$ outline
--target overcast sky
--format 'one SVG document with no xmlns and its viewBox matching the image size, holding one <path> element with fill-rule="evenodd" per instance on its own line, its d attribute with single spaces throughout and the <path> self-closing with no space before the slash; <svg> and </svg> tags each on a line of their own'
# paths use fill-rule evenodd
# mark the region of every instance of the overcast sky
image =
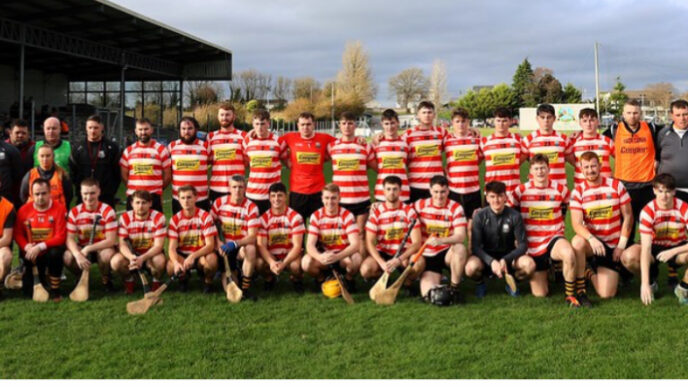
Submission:
<svg viewBox="0 0 688 387">
<path fill-rule="evenodd" d="M 241 1 L 203 0 L 113 0 L 117 4 L 211 42 L 232 50 L 234 72 L 252 68 L 278 76 L 297 77 L 312 76 L 322 82 L 333 78 L 341 66 L 341 56 L 345 43 L 350 40 L 360 40 L 370 55 L 372 71 L 379 88 L 377 101 L 391 101 L 386 81 L 401 70 L 414 66 L 420 67 L 429 75 L 433 60 L 441 58 L 447 65 L 449 93 L 454 97 L 475 85 L 492 85 L 504 82 L 510 84 L 517 65 L 527 56 L 534 67 L 549 67 L 563 84 L 570 82 L 584 91 L 584 97 L 594 97 L 594 41 L 599 42 L 600 82 L 602 91 L 612 88 L 616 76 L 620 76 L 628 89 L 639 89 L 650 83 L 671 82 L 682 92 L 688 90 L 688 49 L 687 38 L 688 1 L 674 0 L 632 1 L 609 0 L 529 1 L 453 1 L 295 0 L 287 1 L 265 0 Z"/>
</svg>

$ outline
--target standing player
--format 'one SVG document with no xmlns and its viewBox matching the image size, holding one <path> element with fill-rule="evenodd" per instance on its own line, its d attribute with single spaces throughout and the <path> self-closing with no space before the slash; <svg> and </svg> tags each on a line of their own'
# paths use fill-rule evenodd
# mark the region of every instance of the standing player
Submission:
<svg viewBox="0 0 688 387">
<path fill-rule="evenodd" d="M 493 134 L 481 139 L 481 151 L 485 159 L 485 182 L 496 181 L 502 181 L 506 186 L 507 198 L 509 198 L 520 182 L 521 146 L 521 138 L 518 134 L 510 133 L 509 128 L 512 122 L 511 114 L 509 110 L 499 106 L 494 113 L 494 120 L 495 130 Z"/>
<path fill-rule="evenodd" d="M 602 176 L 601 171 L 602 167 L 597 154 L 591 151 L 587 151 L 578 157 L 578 163 L 586 180 L 576 184 L 576 189 L 572 192 L 570 202 L 572 226 L 576 234 L 571 241 L 577 256 L 577 278 L 584 268 L 587 257 L 593 257 L 591 266 L 596 273 L 591 275 L 590 279 L 596 291 L 601 298 L 610 298 L 615 297 L 619 280 L 619 274 L 624 270 L 621 261 L 621 256 L 627 245 L 633 221 L 630 199 L 622 183 L 617 180 Z"/>
<path fill-rule="evenodd" d="M 11 202 L 7 199 L 1 196 L 0 197 L 0 224 L 3 230 L 0 239 L 0 300 L 2 297 L 2 291 L 5 278 L 10 272 L 11 264 L 13 257 L 12 249 L 13 235 L 13 229 L 16 217 L 16 212 Z"/>
<path fill-rule="evenodd" d="M 214 250 L 217 231 L 210 214 L 202 209 L 196 207 L 197 195 L 194 186 L 181 186 L 178 193 L 182 210 L 173 216 L 168 226 L 169 249 L 168 253 L 170 258 L 167 264 L 168 275 L 180 275 L 180 290 L 185 293 L 188 289 L 188 275 L 191 268 L 196 268 L 204 279 L 203 293 L 212 293 L 212 281 L 218 266 L 217 257 Z"/>
<path fill-rule="evenodd" d="M 507 206 L 506 185 L 500 181 L 490 181 L 485 186 L 485 196 L 489 206 L 478 210 L 474 216 L 472 226 L 472 256 L 468 259 L 465 270 L 466 276 L 478 282 L 476 289 L 476 295 L 480 298 L 484 297 L 487 289 L 484 279 L 492 274 L 502 279 L 506 273 L 515 275 L 518 280 L 531 279 L 535 271 L 535 263 L 532 258 L 526 255 L 527 249 L 526 233 L 522 218 L 519 212 Z M 518 289 L 511 289 L 507 284 L 506 289 L 511 296 L 518 296 Z"/>
<path fill-rule="evenodd" d="M 282 182 L 271 184 L 269 191 L 271 208 L 260 217 L 260 225 L 257 240 L 258 258 L 256 263 L 257 271 L 263 274 L 266 279 L 265 283 L 267 290 L 271 290 L 274 286 L 279 275 L 285 270 L 289 271 L 292 284 L 296 293 L 303 293 L 303 288 L 301 264 L 301 257 L 305 228 L 303 218 L 295 211 L 287 206 L 287 188 Z"/>
<path fill-rule="evenodd" d="M 287 133 L 278 139 L 281 146 L 281 158 L 285 160 L 290 170 L 289 184 L 290 188 L 290 199 L 289 206 L 296 211 L 305 219 L 322 206 L 321 197 L 322 188 L 326 185 L 323 171 L 324 163 L 328 157 L 327 150 L 328 144 L 334 141 L 334 137 L 327 134 L 314 132 L 314 117 L 311 113 L 305 112 L 300 114 L 297 121 L 298 133 Z"/>
<path fill-rule="evenodd" d="M 270 131 L 270 115 L 268 111 L 263 109 L 258 109 L 253 114 L 252 124 L 257 138 L 246 137 L 244 145 L 246 156 L 245 163 L 249 170 L 248 183 L 246 189 L 246 196 L 256 204 L 261 214 L 265 213 L 271 206 L 269 198 L 270 197 L 269 190 L 270 186 L 281 181 L 281 167 L 280 158 L 281 148 L 276 136 Z"/>
<path fill-rule="evenodd" d="M 243 144 L 246 137 L 246 132 L 240 131 L 235 128 L 233 124 L 236 116 L 234 106 L 228 102 L 224 102 L 219 106 L 218 115 L 218 120 L 220 125 L 220 129 L 209 133 L 206 140 L 211 164 L 211 171 L 209 196 L 211 205 L 216 199 L 229 193 L 229 186 L 231 177 L 236 174 L 245 175 L 244 158 L 245 156 Z"/>
<path fill-rule="evenodd" d="M 33 196 L 31 190 L 34 181 L 40 178 L 49 181 L 51 188 L 51 199 L 58 202 L 67 208 L 71 202 L 72 196 L 72 184 L 68 174 L 60 166 L 55 164 L 54 159 L 54 151 L 50 146 L 43 144 L 38 150 L 39 165 L 31 169 L 27 172 L 22 180 L 20 190 L 20 197 L 23 202 L 30 202 Z"/>
<path fill-rule="evenodd" d="M 432 178 L 437 175 L 443 175 L 444 171 L 442 162 L 443 142 L 447 134 L 446 130 L 441 127 L 434 127 L 433 122 L 435 118 L 435 107 L 430 101 L 423 101 L 418 104 L 417 112 L 418 126 L 412 129 L 407 130 L 402 137 L 408 143 L 409 149 L 409 159 L 408 163 L 410 190 L 410 198 L 411 202 L 416 202 L 417 200 L 430 197 L 429 188 L 429 183 Z"/>
<path fill-rule="evenodd" d="M 688 227 L 688 204 L 675 197 L 676 186 L 675 179 L 670 174 L 658 174 L 653 181 L 653 187 L 655 198 L 646 205 L 641 212 L 639 230 L 642 243 L 631 246 L 624 254 L 624 260 L 628 263 L 631 270 L 641 275 L 641 284 L 640 293 L 641 301 L 648 306 L 653 300 L 658 287 L 656 282 L 659 270 L 659 261 L 677 269 L 688 264 L 688 241 L 686 235 L 686 231 Z M 681 281 L 682 282 L 673 289 L 681 305 L 688 305 L 688 270 Z"/>
<path fill-rule="evenodd" d="M 420 286 L 421 294 L 424 298 L 431 288 L 440 284 L 444 267 L 450 269 L 450 286 L 454 292 L 454 302 L 460 301 L 458 288 L 463 275 L 467 259 L 467 251 L 463 244 L 466 237 L 466 220 L 463 209 L 460 204 L 449 199 L 449 182 L 444 176 L 438 175 L 431 179 L 429 185 L 431 198 L 422 199 L 414 203 L 414 208 L 418 215 L 422 228 L 422 238 L 428 245 L 423 253 L 424 259 L 424 271 L 421 276 Z"/>
<path fill-rule="evenodd" d="M 480 191 L 479 170 L 479 163 L 483 160 L 483 155 L 480 149 L 481 140 L 473 135 L 469 128 L 470 123 L 468 111 L 460 107 L 452 112 L 453 133 L 448 134 L 444 141 L 447 163 L 447 176 L 449 181 L 450 199 L 461 204 L 469 223 L 469 230 L 473 212 L 482 207 L 482 199 Z"/>
<path fill-rule="evenodd" d="M 179 139 L 169 144 L 168 149 L 171 159 L 172 183 L 172 213 L 177 213 L 182 209 L 178 199 L 178 191 L 181 186 L 188 185 L 193 185 L 198 194 L 196 206 L 206 211 L 210 210 L 210 204 L 208 196 L 208 162 L 209 156 L 207 146 L 205 142 L 197 138 L 197 133 L 200 127 L 196 119 L 192 117 L 185 116 L 181 118 L 179 125 Z"/>
<path fill-rule="evenodd" d="M 571 245 L 564 237 L 564 218 L 562 214 L 562 206 L 569 201 L 569 192 L 567 188 L 549 179 L 549 173 L 548 156 L 541 154 L 536 154 L 530 161 L 530 173 L 533 179 L 526 183 L 519 185 L 511 197 L 509 205 L 514 208 L 519 207 L 525 224 L 528 242 L 528 255 L 534 259 L 537 269 L 530 282 L 532 294 L 537 297 L 548 296 L 547 272 L 553 260 L 563 262 L 563 274 L 565 282 L 565 302 L 571 307 L 580 307 L 583 301 L 589 306 L 585 291 L 584 277 L 577 278 L 576 267 L 576 255 Z M 576 296 L 576 280 L 583 283 L 583 288 L 579 290 L 580 301 Z"/>
<path fill-rule="evenodd" d="M 567 137 L 563 134 L 556 132 L 553 128 L 556 117 L 554 107 L 548 104 L 540 104 L 536 110 L 538 129 L 522 139 L 521 144 L 521 162 L 532 158 L 537 154 L 544 154 L 548 159 L 549 171 L 549 179 L 561 186 L 567 187 L 566 168 L 566 158 L 571 149 L 569 145 Z M 530 180 L 534 176 L 529 176 Z"/>
<path fill-rule="evenodd" d="M 43 126 L 44 140 L 38 141 L 27 151 L 33 156 L 29 164 L 25 166 L 25 170 L 28 170 L 32 167 L 39 165 L 38 153 L 37 151 L 42 145 L 46 144 L 54 150 L 55 158 L 55 163 L 62 168 L 69 174 L 70 170 L 69 160 L 71 153 L 71 146 L 69 142 L 61 139 L 60 135 L 61 129 L 61 123 L 58 117 L 49 117 L 44 121 Z"/>
<path fill-rule="evenodd" d="M 48 284 L 52 298 L 56 303 L 62 299 L 59 288 L 62 274 L 64 247 L 66 236 L 66 210 L 63 204 L 51 200 L 50 189 L 50 184 L 46 179 L 38 178 L 31 183 L 32 200 L 21 207 L 17 214 L 17 218 L 14 227 L 14 237 L 19 249 L 20 258 L 24 259 L 25 265 L 25 270 L 23 278 L 23 291 L 25 295 L 31 295 L 33 282 L 32 277 L 32 266 L 36 264 L 42 284 Z M 46 267 L 48 271 L 48 279 L 45 278 Z"/>
<path fill-rule="evenodd" d="M 108 293 L 114 291 L 110 273 L 110 264 L 115 251 L 117 231 L 117 220 L 115 211 L 108 205 L 99 201 L 100 193 L 100 187 L 98 181 L 90 177 L 83 180 L 80 185 L 82 203 L 76 206 L 69 211 L 67 222 L 67 229 L 66 250 L 63 257 L 64 265 L 76 275 L 80 275 L 82 270 L 90 270 L 92 260 L 98 263 L 102 283 Z M 93 230 L 95 216 L 101 216 Z M 88 243 L 92 237 L 92 244 Z"/>
<path fill-rule="evenodd" d="M 360 269 L 362 277 L 367 280 L 379 277 L 384 272 L 390 273 L 398 269 L 402 269 L 408 266 L 411 256 L 420 248 L 421 240 L 420 223 L 416 223 L 411 233 L 403 252 L 395 259 L 391 258 L 399 251 L 402 240 L 409 230 L 409 226 L 416 215 L 411 205 L 405 205 L 400 199 L 403 181 L 398 177 L 390 174 L 383 181 L 385 200 L 382 204 L 373 208 L 366 224 L 366 240 L 368 256 L 363 262 Z M 412 283 L 420 273 L 414 270 L 405 283 L 406 288 L 413 294 Z"/>
<path fill-rule="evenodd" d="M 136 121 L 135 133 L 138 141 L 126 148 L 120 160 L 120 169 L 122 180 L 126 185 L 127 204 L 126 209 L 131 211 L 131 194 L 138 189 L 150 191 L 153 195 L 153 208 L 162 213 L 162 191 L 171 183 L 171 162 L 169 153 L 165 147 L 152 139 L 153 126 L 150 120 L 146 118 L 141 118 Z"/>
<path fill-rule="evenodd" d="M 330 183 L 325 186 L 322 191 L 322 199 L 323 207 L 313 213 L 309 222 L 306 250 L 307 254 L 303 257 L 302 264 L 303 270 L 312 276 L 319 283 L 324 282 L 328 268 L 335 270 L 345 270 L 346 287 L 352 292 L 354 291 L 354 277 L 361 265 L 361 257 L 359 252 L 360 234 L 353 215 L 347 210 L 339 205 L 340 197 L 340 189 L 336 184 Z"/>
<path fill-rule="evenodd" d="M 119 274 L 124 278 L 125 293 L 132 294 L 134 290 L 134 279 L 131 270 L 148 270 L 153 276 L 151 290 L 154 291 L 158 289 L 165 270 L 166 260 L 163 248 L 166 235 L 165 216 L 161 213 L 152 209 L 152 195 L 149 191 L 137 190 L 132 195 L 132 205 L 133 209 L 122 214 L 119 220 L 118 234 L 119 238 L 119 251 L 111 260 L 111 269 Z"/>
<path fill-rule="evenodd" d="M 372 148 L 369 144 L 361 145 L 355 138 L 356 118 L 351 112 L 345 112 L 340 115 L 339 126 L 342 136 L 329 144 L 327 150 L 332 160 L 333 182 L 340 188 L 340 205 L 345 208 L 354 215 L 359 230 L 364 230 L 371 204 L 370 197 L 370 190 L 368 182 L 367 168 L 375 169 L 376 165 L 375 155 Z M 360 247 L 361 256 L 365 256 L 365 245 L 361 242 Z"/>
<path fill-rule="evenodd" d="M 256 297 L 249 291 L 256 267 L 256 241 L 259 224 L 259 214 L 257 206 L 245 196 L 246 192 L 246 181 L 243 175 L 233 175 L 230 181 L 230 194 L 219 198 L 214 202 L 211 211 L 211 215 L 214 221 L 218 225 L 219 231 L 224 238 L 224 245 L 218 237 L 216 244 L 221 253 L 227 254 L 230 268 L 224 268 L 224 259 L 220 259 L 219 266 L 221 270 L 237 270 L 237 260 L 242 260 L 241 274 L 241 288 L 243 292 L 243 298 L 255 301 Z"/>
<path fill-rule="evenodd" d="M 400 200 L 403 202 L 409 202 L 410 198 L 410 193 L 407 170 L 406 167 L 408 160 L 409 149 L 406 141 L 399 136 L 399 119 L 397 113 L 391 109 L 387 109 L 382 114 L 381 119 L 383 130 L 383 136 L 374 148 L 377 161 L 376 165 L 377 169 L 377 177 L 375 189 L 375 200 L 382 202 L 386 200 L 383 187 L 383 181 L 388 176 L 398 176 L 401 180 Z"/>
<path fill-rule="evenodd" d="M 612 178 L 612 173 L 610 163 L 610 157 L 614 155 L 615 150 L 614 145 L 610 138 L 598 133 L 599 121 L 597 112 L 593 109 L 589 108 L 583 108 L 579 114 L 579 122 L 583 132 L 570 139 L 569 150 L 567 157 L 567 161 L 575 166 L 574 184 L 577 186 L 586 180 L 580 164 L 580 156 L 586 152 L 594 152 L 599 158 L 601 163 L 599 173 L 602 178 Z"/>
</svg>

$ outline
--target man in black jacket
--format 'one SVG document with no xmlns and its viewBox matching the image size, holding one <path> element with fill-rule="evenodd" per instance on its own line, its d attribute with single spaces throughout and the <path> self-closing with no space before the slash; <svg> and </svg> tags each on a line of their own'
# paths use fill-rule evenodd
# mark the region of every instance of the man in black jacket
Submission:
<svg viewBox="0 0 688 387">
<path fill-rule="evenodd" d="M 535 271 L 535 263 L 532 258 L 526 255 L 528 246 L 525 229 L 521 215 L 518 211 L 506 206 L 506 185 L 499 181 L 491 181 L 485 185 L 486 200 L 490 205 L 477 211 L 473 216 L 472 229 L 472 255 L 467 262 L 465 270 L 466 276 L 478 282 L 476 289 L 476 296 L 481 297 L 485 296 L 486 288 L 484 278 L 492 275 L 503 278 L 506 273 L 515 275 L 518 280 L 530 279 Z M 507 292 L 513 296 L 517 295 L 518 291 L 512 291 L 507 285 Z"/>
<path fill-rule="evenodd" d="M 100 201 L 115 208 L 115 197 L 121 180 L 119 167 L 120 149 L 118 145 L 104 137 L 104 127 L 101 117 L 97 115 L 91 115 L 86 122 L 86 139 L 72 148 L 71 156 L 69 161 L 73 186 L 76 187 L 77 204 L 82 202 L 79 189 L 81 181 L 89 177 L 96 179 L 100 184 L 101 190 Z"/>
</svg>

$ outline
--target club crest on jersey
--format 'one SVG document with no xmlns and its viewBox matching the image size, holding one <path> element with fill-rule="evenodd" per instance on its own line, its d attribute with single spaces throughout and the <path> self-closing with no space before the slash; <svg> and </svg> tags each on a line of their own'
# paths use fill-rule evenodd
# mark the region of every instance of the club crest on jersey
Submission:
<svg viewBox="0 0 688 387">
<path fill-rule="evenodd" d="M 502 233 L 506 234 L 510 232 L 511 228 L 509 223 L 503 223 L 502 226 Z"/>
</svg>

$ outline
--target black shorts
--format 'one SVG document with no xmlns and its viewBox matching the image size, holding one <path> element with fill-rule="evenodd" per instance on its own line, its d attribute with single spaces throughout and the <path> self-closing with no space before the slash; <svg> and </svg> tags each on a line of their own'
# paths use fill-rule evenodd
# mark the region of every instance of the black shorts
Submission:
<svg viewBox="0 0 688 387">
<path fill-rule="evenodd" d="M 462 205 L 465 215 L 467 219 L 472 219 L 474 211 L 483 207 L 482 198 L 480 191 L 476 191 L 471 193 L 465 194 L 461 194 L 451 191 L 448 198 L 459 203 Z"/>
<path fill-rule="evenodd" d="M 688 241 L 684 241 L 675 246 L 661 246 L 653 244 L 651 250 L 651 254 L 654 259 L 652 265 L 657 265 L 660 263 L 657 259 L 657 255 L 664 251 L 668 250 L 672 248 L 684 245 L 688 243 Z M 679 269 L 681 265 L 676 262 L 676 256 L 666 262 L 667 265 L 675 269 Z"/>
<path fill-rule="evenodd" d="M 162 203 L 161 199 L 161 195 L 152 193 L 151 195 L 152 197 L 152 204 L 151 208 L 154 209 L 159 212 L 163 213 Z M 132 204 L 132 195 L 128 195 L 130 196 L 127 196 L 126 206 L 126 210 L 129 211 L 133 209 Z"/>
<path fill-rule="evenodd" d="M 271 205 L 269 199 L 263 200 L 258 200 L 248 199 L 251 200 L 258 208 L 260 216 L 261 215 L 265 213 L 266 211 L 270 209 Z"/>
<path fill-rule="evenodd" d="M 289 207 L 290 207 L 301 215 L 304 221 L 309 218 L 311 214 L 323 206 L 322 201 L 322 197 L 321 193 L 307 194 L 303 194 L 295 192 L 291 192 L 289 199 Z"/>
<path fill-rule="evenodd" d="M 351 212 L 355 217 L 360 216 L 358 215 L 368 214 L 370 210 L 371 204 L 370 199 L 359 203 L 349 204 L 345 204 L 341 203 L 340 205 L 344 208 Z"/>
<path fill-rule="evenodd" d="M 237 249 L 227 255 L 227 258 L 231 271 L 236 271 L 238 267 L 238 255 L 239 249 Z M 225 261 L 221 252 L 215 252 L 218 256 L 218 271 L 225 272 L 225 266 L 224 261 Z"/>
<path fill-rule="evenodd" d="M 443 269 L 447 267 L 445 263 L 445 257 L 449 250 L 449 248 L 433 256 L 429 257 L 424 257 L 426 264 L 425 271 L 429 271 L 437 273 L 442 275 Z"/>
<path fill-rule="evenodd" d="M 411 203 L 415 203 L 417 201 L 421 199 L 430 198 L 431 196 L 430 191 L 427 189 L 419 189 L 411 187 L 410 188 L 410 198 L 409 202 Z"/>
<path fill-rule="evenodd" d="M 494 273 L 492 272 L 491 265 L 486 264 L 484 261 L 481 261 L 485 267 L 483 271 L 483 276 L 486 277 L 490 277 L 494 276 Z M 515 274 L 515 270 L 512 265 L 513 261 L 506 261 L 507 271 L 509 274 L 513 275 Z M 502 259 L 502 257 L 509 253 L 500 254 L 495 254 L 488 252 L 487 252 L 493 259 L 498 260 Z"/>
<path fill-rule="evenodd" d="M 551 253 L 554 246 L 559 239 L 563 239 L 565 237 L 559 236 L 553 238 L 550 242 L 547 247 L 546 252 L 538 256 L 533 256 L 534 262 L 535 260 L 536 267 L 535 271 L 544 271 L 548 270 L 551 266 L 552 262 Z"/>
<path fill-rule="evenodd" d="M 196 207 L 204 210 L 207 212 L 211 211 L 210 210 L 210 203 L 209 199 L 204 199 L 206 200 L 198 201 L 196 203 Z M 173 198 L 172 201 L 172 215 L 176 214 L 182 210 L 181 204 L 178 200 Z"/>
<path fill-rule="evenodd" d="M 593 267 L 603 267 L 620 273 L 622 266 L 620 262 L 614 262 L 613 258 L 614 248 L 610 247 L 602 241 L 605 249 L 605 256 L 597 256 L 593 255 L 591 258 L 591 263 Z"/>
</svg>

